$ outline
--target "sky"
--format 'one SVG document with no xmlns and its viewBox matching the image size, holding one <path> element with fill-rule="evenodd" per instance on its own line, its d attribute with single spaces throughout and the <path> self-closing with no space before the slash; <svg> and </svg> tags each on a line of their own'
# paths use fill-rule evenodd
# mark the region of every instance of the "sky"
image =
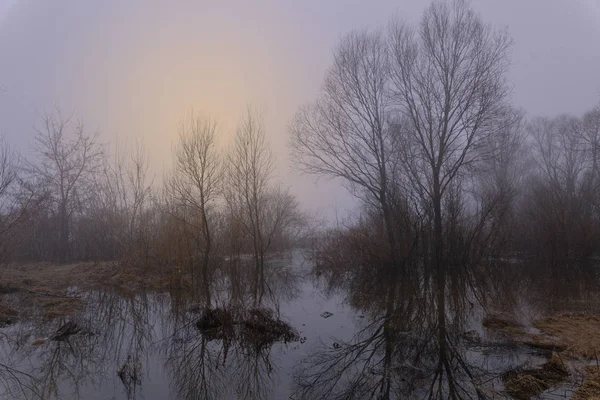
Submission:
<svg viewBox="0 0 600 400">
<path fill-rule="evenodd" d="M 328 217 L 349 210 L 355 203 L 336 181 L 314 182 L 314 177 L 301 176 L 288 161 L 288 127 L 298 107 L 317 98 L 336 43 L 351 29 L 380 29 L 395 15 L 409 23 L 417 23 L 429 2 L 421 0 L 305 0 L 205 1 L 112 0 L 98 1 L 64 0 L 0 0 L 0 131 L 11 145 L 27 157 L 37 124 L 42 116 L 56 108 L 80 118 L 89 130 L 98 130 L 104 142 L 126 144 L 141 139 L 148 150 L 152 173 L 159 179 L 171 165 L 171 150 L 177 138 L 178 121 L 191 111 L 219 120 L 221 146 L 227 146 L 247 103 L 264 110 L 268 135 L 277 159 L 277 173 L 306 208 Z M 600 0 L 471 0 L 472 6 L 485 21 L 499 28 L 507 27 L 513 39 L 512 64 L 508 77 L 513 86 L 512 102 L 534 116 L 554 115 L 560 113 L 580 114 L 600 102 Z"/>
</svg>

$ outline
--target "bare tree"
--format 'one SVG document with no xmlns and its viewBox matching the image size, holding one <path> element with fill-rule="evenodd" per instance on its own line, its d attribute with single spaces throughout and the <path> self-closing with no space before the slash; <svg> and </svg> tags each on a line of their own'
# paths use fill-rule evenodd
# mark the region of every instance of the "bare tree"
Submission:
<svg viewBox="0 0 600 400">
<path fill-rule="evenodd" d="M 274 159 L 267 140 L 263 117 L 248 107 L 238 127 L 233 146 L 228 156 L 228 184 L 232 190 L 229 202 L 238 204 L 234 207 L 241 213 L 239 217 L 245 232 L 250 235 L 254 261 L 254 301 L 260 304 L 264 290 L 264 279 L 265 257 L 268 246 L 268 241 L 265 223 L 266 201 L 269 190 L 269 186 L 274 174 Z"/>
<path fill-rule="evenodd" d="M 597 194 L 599 189 L 597 180 L 600 173 L 599 169 L 600 167 L 599 163 L 600 151 L 600 104 L 591 110 L 585 113 L 582 120 L 581 133 L 581 138 L 583 142 L 583 145 L 586 149 L 592 161 L 590 179 L 590 184 L 594 189 Z"/>
<path fill-rule="evenodd" d="M 221 158 L 215 143 L 217 128 L 216 122 L 191 115 L 190 117 L 181 123 L 179 143 L 176 150 L 175 171 L 169 182 L 169 188 L 180 206 L 184 208 L 183 221 L 200 234 L 195 236 L 198 249 L 201 253 L 200 269 L 204 286 L 204 292 L 207 308 L 211 305 L 210 291 L 209 266 L 214 245 L 210 214 L 220 194 L 223 175 Z"/>
<path fill-rule="evenodd" d="M 100 241 L 96 240 L 98 246 L 103 247 L 98 255 L 102 257 L 126 259 L 134 263 L 136 257 L 145 256 L 147 263 L 148 241 L 147 213 L 152 192 L 152 180 L 148 178 L 148 165 L 147 154 L 143 144 L 138 143 L 133 147 L 116 147 L 111 161 L 108 157 L 103 159 L 101 173 L 94 175 L 94 194 L 91 198 L 90 205 L 86 212 L 86 217 L 92 221 L 84 221 L 94 226 L 90 228 L 99 232 Z"/>
<path fill-rule="evenodd" d="M 530 243 L 529 251 L 537 254 L 556 272 L 556 267 L 562 267 L 572 262 L 588 260 L 597 247 L 597 220 L 593 218 L 596 198 L 594 170 L 596 162 L 593 149 L 595 140 L 592 131 L 583 132 L 582 120 L 573 116 L 563 115 L 553 118 L 538 118 L 533 120 L 528 127 L 532 144 L 532 154 L 537 166 L 537 174 L 532 178 L 525 215 L 530 221 L 528 236 L 536 239 Z"/>
<path fill-rule="evenodd" d="M 523 196 L 525 182 L 532 169 L 532 161 L 526 144 L 525 119 L 524 111 L 511 108 L 507 108 L 504 120 L 499 122 L 500 128 L 496 134 L 490 136 L 482 148 L 483 158 L 473 175 L 473 196 L 479 210 L 483 212 L 490 210 L 488 231 L 493 231 L 495 246 L 494 251 L 515 250 L 515 236 L 512 231 L 517 229 L 517 208 Z"/>
<path fill-rule="evenodd" d="M 27 169 L 43 184 L 50 195 L 58 218 L 58 235 L 59 239 L 58 252 L 59 262 L 63 263 L 67 261 L 69 256 L 69 248 L 70 232 L 72 215 L 80 204 L 85 201 L 86 191 L 89 187 L 92 175 L 98 170 L 103 154 L 101 146 L 97 143 L 95 134 L 88 134 L 82 122 L 72 123 L 71 117 L 65 118 L 57 111 L 54 115 L 50 115 L 44 118 L 42 127 L 36 130 L 35 143 L 36 161 L 28 164 Z"/>
<path fill-rule="evenodd" d="M 439 384 L 441 388 L 444 369 L 450 379 L 452 372 L 445 355 L 445 291 L 447 267 L 444 258 L 442 203 L 444 197 L 458 176 L 482 157 L 481 147 L 489 137 L 497 132 L 497 123 L 503 112 L 509 90 L 504 77 L 508 66 L 508 51 L 511 41 L 506 32 L 492 30 L 463 0 L 456 0 L 451 3 L 435 2 L 425 11 L 418 31 L 400 22 L 393 22 L 390 27 L 393 89 L 391 95 L 407 128 L 400 131 L 406 169 L 416 188 L 433 208 L 433 265 L 437 280 L 440 354 L 439 367 Z M 455 398 L 455 389 L 450 385 L 450 397 Z"/>
<path fill-rule="evenodd" d="M 32 210 L 39 204 L 40 200 L 36 194 L 23 184 L 19 176 L 20 162 L 18 157 L 2 137 L 0 140 L 0 262 L 5 262 L 9 260 L 15 247 L 16 242 L 22 235 L 15 235 L 15 230 L 19 225 L 27 220 Z"/>
<path fill-rule="evenodd" d="M 413 246 L 404 246 L 403 251 L 398 252 L 399 227 L 394 219 L 402 210 L 401 202 L 405 193 L 399 193 L 398 159 L 396 145 L 390 123 L 392 110 L 389 101 L 389 63 L 388 50 L 385 39 L 380 32 L 363 32 L 352 33 L 343 38 L 335 51 L 333 65 L 326 75 L 322 95 L 317 102 L 299 110 L 291 127 L 291 143 L 292 157 L 297 167 L 302 171 L 322 177 L 340 178 L 348 190 L 382 215 L 382 227 L 385 232 L 389 248 L 388 252 L 394 276 L 404 269 L 404 262 Z M 405 237 L 407 244 L 412 241 Z"/>
</svg>

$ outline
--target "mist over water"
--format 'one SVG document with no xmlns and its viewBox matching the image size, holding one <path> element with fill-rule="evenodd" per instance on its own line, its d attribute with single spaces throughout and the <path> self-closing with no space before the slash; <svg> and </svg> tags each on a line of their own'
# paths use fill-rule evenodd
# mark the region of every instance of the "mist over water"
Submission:
<svg viewBox="0 0 600 400">
<path fill-rule="evenodd" d="M 600 10 L 593 1 L 516 1 L 350 2 L 178 2 L 44 2 L 32 0 L 0 3 L 0 397 L 12 399 L 555 399 L 592 399 L 600 397 L 599 332 L 600 180 L 600 53 L 595 51 L 600 33 Z"/>
</svg>

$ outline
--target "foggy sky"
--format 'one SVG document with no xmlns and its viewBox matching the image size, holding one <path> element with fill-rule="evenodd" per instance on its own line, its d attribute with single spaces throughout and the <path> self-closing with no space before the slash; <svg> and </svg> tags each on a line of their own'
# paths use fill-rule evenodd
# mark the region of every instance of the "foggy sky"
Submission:
<svg viewBox="0 0 600 400">
<path fill-rule="evenodd" d="M 338 184 L 325 181 L 315 187 L 312 177 L 301 177 L 292 171 L 287 158 L 287 127 L 297 107 L 317 98 L 325 72 L 331 63 L 333 47 L 343 35 L 353 29 L 384 27 L 394 13 L 409 22 L 417 22 L 428 2 L 420 0 L 343 1 L 339 0 L 269 1 L 179 1 L 117 0 L 95 1 L 67 0 L 0 0 L 0 86 L 5 90 L 0 96 L 0 132 L 27 157 L 34 132 L 33 126 L 55 106 L 82 118 L 89 129 L 99 129 L 105 142 L 129 143 L 140 137 L 149 150 L 153 173 L 159 178 L 171 164 L 171 148 L 177 137 L 177 122 L 191 110 L 217 118 L 220 123 L 222 142 L 228 141 L 247 102 L 265 110 L 268 133 L 278 160 L 278 172 L 307 208 L 331 216 L 335 208 L 346 209 L 354 203 Z M 513 85 L 513 103 L 526 109 L 529 116 L 550 115 L 565 112 L 579 114 L 600 102 L 600 0 L 473 0 L 472 5 L 486 21 L 498 27 L 506 26 L 514 40 L 509 78 Z"/>
</svg>

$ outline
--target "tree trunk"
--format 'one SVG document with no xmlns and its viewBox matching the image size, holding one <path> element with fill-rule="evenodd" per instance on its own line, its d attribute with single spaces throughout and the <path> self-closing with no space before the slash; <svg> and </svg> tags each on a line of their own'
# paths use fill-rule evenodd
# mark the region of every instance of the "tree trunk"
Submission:
<svg viewBox="0 0 600 400">
<path fill-rule="evenodd" d="M 436 274 L 437 305 L 439 353 L 440 379 L 443 377 L 443 369 L 447 364 L 447 345 L 446 340 L 447 334 L 446 330 L 445 299 L 446 273 L 446 267 L 444 262 L 443 249 L 443 234 L 441 204 L 441 193 L 439 179 L 436 175 L 434 178 L 434 196 L 433 200 L 434 206 L 434 258 Z"/>
<path fill-rule="evenodd" d="M 58 256 L 60 264 L 68 262 L 69 243 L 69 223 L 67 211 L 66 202 L 63 202 L 60 207 L 59 216 L 60 222 L 59 243 L 59 252 Z"/>
</svg>

